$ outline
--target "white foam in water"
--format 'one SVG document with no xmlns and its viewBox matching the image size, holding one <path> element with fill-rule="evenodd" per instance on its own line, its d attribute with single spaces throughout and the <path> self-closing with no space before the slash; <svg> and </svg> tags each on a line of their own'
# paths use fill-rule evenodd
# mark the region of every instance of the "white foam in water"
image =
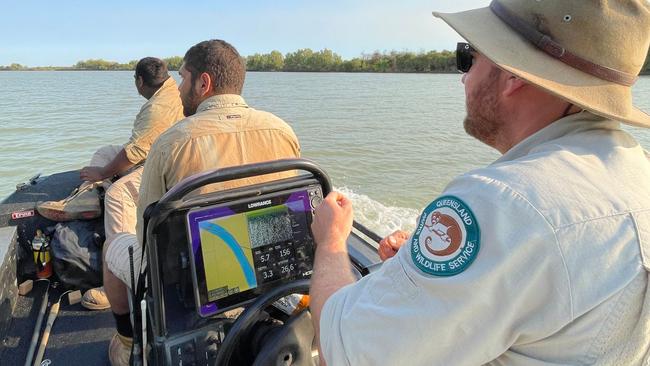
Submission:
<svg viewBox="0 0 650 366">
<path fill-rule="evenodd" d="M 398 229 L 406 231 L 410 233 L 415 229 L 417 218 L 421 212 L 411 208 L 386 206 L 379 202 L 374 200 L 366 195 L 358 194 L 346 187 L 339 187 L 333 189 L 344 194 L 351 199 L 353 206 L 355 220 L 362 224 L 380 236 L 384 237 Z"/>
</svg>

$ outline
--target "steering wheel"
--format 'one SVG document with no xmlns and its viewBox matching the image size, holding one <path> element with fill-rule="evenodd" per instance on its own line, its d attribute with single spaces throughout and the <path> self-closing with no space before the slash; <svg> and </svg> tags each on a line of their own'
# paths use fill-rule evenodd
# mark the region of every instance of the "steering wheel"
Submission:
<svg viewBox="0 0 650 366">
<path fill-rule="evenodd" d="M 276 366 L 317 366 L 312 357 L 312 347 L 315 333 L 309 310 L 305 309 L 299 313 L 293 315 L 273 334 L 273 338 L 263 345 L 256 357 L 253 366 L 266 366 L 271 365 Z M 258 297 L 236 320 L 218 351 L 215 364 L 229 366 L 232 361 L 238 346 L 242 343 L 260 317 L 261 312 L 279 299 L 294 293 L 308 294 L 310 283 L 309 279 L 303 279 L 284 284 Z M 357 281 L 364 275 L 352 264 L 351 270 Z"/>
<path fill-rule="evenodd" d="M 311 352 L 314 336 L 314 331 L 311 319 L 311 315 L 307 309 L 297 314 L 292 315 L 280 328 L 274 335 L 273 339 L 265 344 L 258 353 L 252 366 L 280 365 L 315 366 Z M 294 293 L 307 294 L 309 290 L 309 279 L 304 279 L 287 283 L 268 292 L 257 298 L 236 320 L 218 351 L 215 365 L 230 365 L 237 347 L 259 318 L 260 313 L 277 300 Z"/>
</svg>

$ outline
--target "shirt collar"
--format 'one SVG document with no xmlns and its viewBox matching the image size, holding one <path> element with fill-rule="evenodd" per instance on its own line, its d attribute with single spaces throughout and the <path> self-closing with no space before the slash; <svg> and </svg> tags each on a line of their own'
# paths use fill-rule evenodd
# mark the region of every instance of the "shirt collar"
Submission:
<svg viewBox="0 0 650 366">
<path fill-rule="evenodd" d="M 201 102 L 197 109 L 197 113 L 200 112 L 212 109 L 224 108 L 233 107 L 249 107 L 244 100 L 240 95 L 232 94 L 222 94 L 220 95 L 215 95 L 208 98 Z"/>
<path fill-rule="evenodd" d="M 523 140 L 513 147 L 493 163 L 494 164 L 507 161 L 511 161 L 527 155 L 536 147 L 546 142 L 560 138 L 567 135 L 573 134 L 592 129 L 601 129 L 616 130 L 620 129 L 620 123 L 591 113 L 583 110 L 582 112 L 577 113 L 567 116 L 556 121 Z"/>
<path fill-rule="evenodd" d="M 176 88 L 176 83 L 173 77 L 169 76 L 163 83 L 161 87 L 153 94 L 152 99 L 154 95 L 155 96 L 159 95 L 164 90 L 171 88 Z"/>
</svg>

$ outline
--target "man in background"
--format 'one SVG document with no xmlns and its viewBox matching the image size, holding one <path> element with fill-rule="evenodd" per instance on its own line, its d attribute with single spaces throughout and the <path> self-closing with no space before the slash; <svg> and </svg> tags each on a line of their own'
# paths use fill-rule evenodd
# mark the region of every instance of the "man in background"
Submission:
<svg viewBox="0 0 650 366">
<path fill-rule="evenodd" d="M 166 192 L 183 179 L 191 175 L 213 169 L 300 156 L 298 139 L 289 125 L 271 113 L 256 110 L 249 107 L 241 96 L 245 75 L 245 63 L 233 45 L 221 40 L 208 40 L 195 45 L 186 52 L 179 74 L 182 80 L 179 88 L 184 113 L 187 117 L 162 134 L 152 147 L 144 167 L 139 198 L 136 235 L 129 233 L 119 234 L 110 240 L 109 248 L 105 255 L 104 284 L 116 320 L 117 332 L 109 345 L 109 358 L 113 366 L 128 364 L 132 343 L 133 330 L 130 321 L 126 286 L 130 284 L 130 272 L 128 248 L 133 247 L 136 278 L 139 273 L 142 254 L 141 242 L 145 234 L 143 228 L 143 214 L 148 205 L 160 199 Z M 202 191 L 221 190 L 286 177 L 291 173 L 278 173 L 259 177 L 211 185 Z"/>
<path fill-rule="evenodd" d="M 97 187 L 105 188 L 104 207 L 104 216 L 106 243 L 118 233 L 125 232 L 135 233 L 136 219 L 136 206 L 144 162 L 154 141 L 166 130 L 177 121 L 183 118 L 183 110 L 176 83 L 170 76 L 164 61 L 153 57 L 145 57 L 137 63 L 134 76 L 136 89 L 147 101 L 141 108 L 135 119 L 130 139 L 125 145 L 109 145 L 101 148 L 91 157 L 90 165 L 81 169 L 80 176 L 84 182 L 65 200 L 41 202 L 37 204 L 37 210 L 43 216 L 54 221 L 67 221 L 81 219 L 93 219 L 101 216 L 100 198 Z M 110 305 L 102 288 L 88 290 L 84 295 L 81 305 L 92 310 L 107 309 Z"/>
</svg>

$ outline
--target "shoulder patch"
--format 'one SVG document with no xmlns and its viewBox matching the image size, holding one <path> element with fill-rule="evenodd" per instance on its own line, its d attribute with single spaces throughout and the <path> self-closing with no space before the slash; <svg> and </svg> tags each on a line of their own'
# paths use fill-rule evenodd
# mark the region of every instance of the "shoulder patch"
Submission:
<svg viewBox="0 0 650 366">
<path fill-rule="evenodd" d="M 417 228 L 411 239 L 410 251 L 413 262 L 422 272 L 436 276 L 452 276 L 460 273 L 469 267 L 478 254 L 480 246 L 480 232 L 478 222 L 467 204 L 455 196 L 442 196 L 437 199 L 427 206 L 420 217 Z"/>
</svg>

